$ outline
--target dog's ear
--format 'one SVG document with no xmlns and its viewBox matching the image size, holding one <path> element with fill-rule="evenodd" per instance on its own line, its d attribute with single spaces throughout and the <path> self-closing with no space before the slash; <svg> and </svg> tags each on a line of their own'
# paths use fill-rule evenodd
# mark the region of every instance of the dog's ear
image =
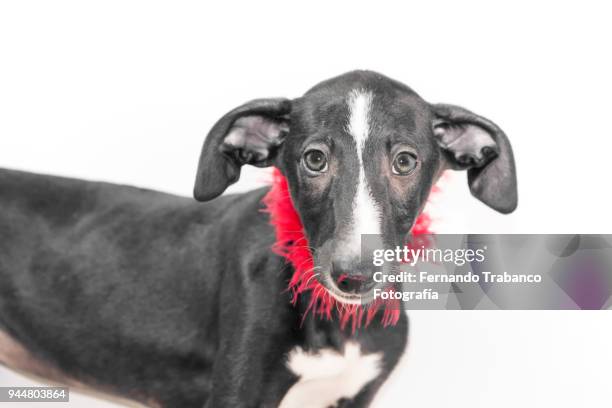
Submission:
<svg viewBox="0 0 612 408">
<path fill-rule="evenodd" d="M 492 208 L 502 213 L 510 213 L 516 208 L 518 200 L 517 185 L 515 165 L 512 150 L 508 139 L 504 133 L 496 124 L 461 107 L 443 104 L 433 105 L 434 116 L 433 131 L 437 141 L 452 169 L 468 169 L 468 182 L 471 193 L 477 198 Z"/>
<path fill-rule="evenodd" d="M 238 180 L 240 173 L 241 165 L 250 164 L 260 167 L 265 167 L 271 165 L 288 129 L 289 123 L 289 114 L 291 110 L 291 100 L 282 98 L 254 100 L 238 107 L 223 116 L 213 127 L 208 134 L 203 146 L 199 162 L 194 189 L 194 197 L 199 201 L 208 201 L 222 194 L 228 186 Z"/>
</svg>

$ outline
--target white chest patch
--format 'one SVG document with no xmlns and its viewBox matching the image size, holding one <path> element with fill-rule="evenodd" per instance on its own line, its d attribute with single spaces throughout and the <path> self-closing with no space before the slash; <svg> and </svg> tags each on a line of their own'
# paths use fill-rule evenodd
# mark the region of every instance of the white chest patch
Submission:
<svg viewBox="0 0 612 408">
<path fill-rule="evenodd" d="M 298 347 L 290 352 L 287 365 L 292 372 L 300 377 L 298 382 L 286 393 L 278 408 L 324 408 L 335 405 L 340 398 L 352 398 L 357 395 L 362 388 L 380 374 L 380 362 L 382 357 L 381 353 L 367 354 L 362 354 L 359 344 L 350 342 L 345 345 L 344 353 L 329 349 L 320 350 L 316 353 L 309 353 Z"/>
</svg>

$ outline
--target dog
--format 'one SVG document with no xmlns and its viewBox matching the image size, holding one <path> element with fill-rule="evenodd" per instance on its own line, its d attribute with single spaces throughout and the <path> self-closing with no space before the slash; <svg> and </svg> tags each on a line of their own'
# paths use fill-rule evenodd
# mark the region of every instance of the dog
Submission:
<svg viewBox="0 0 612 408">
<path fill-rule="evenodd" d="M 372 268 L 360 261 L 360 235 L 379 234 L 387 246 L 405 243 L 435 183 L 445 170 L 467 170 L 469 189 L 476 198 L 500 213 L 511 213 L 517 206 L 516 172 L 511 146 L 504 132 L 494 123 L 459 106 L 428 103 L 406 85 L 371 71 L 353 71 L 320 83 L 300 97 L 260 99 L 245 103 L 226 114 L 212 128 L 203 144 L 194 189 L 195 200 L 138 188 L 0 169 L 0 361 L 9 368 L 56 382 L 90 389 L 153 407 L 367 407 L 402 355 L 407 341 L 408 321 L 405 313 L 395 313 L 383 320 L 384 308 L 370 310 L 367 323 L 361 322 L 361 313 L 352 313 L 353 324 L 340 324 L 340 313 L 362 310 L 361 300 L 372 290 Z M 280 203 L 296 211 L 306 243 L 285 242 L 284 250 L 307 250 L 312 267 L 310 281 L 297 283 L 303 289 L 316 279 L 317 293 L 292 287 L 296 265 L 277 249 L 283 214 L 272 214 L 270 208 Z M 221 195 L 236 180 L 245 163 L 259 167 L 274 166 L 284 185 L 272 199 L 270 187 L 235 195 Z"/>
</svg>

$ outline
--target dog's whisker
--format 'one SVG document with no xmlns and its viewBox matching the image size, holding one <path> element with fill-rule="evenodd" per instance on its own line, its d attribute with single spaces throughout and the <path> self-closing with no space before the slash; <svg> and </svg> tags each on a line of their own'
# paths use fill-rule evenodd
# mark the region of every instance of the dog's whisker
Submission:
<svg viewBox="0 0 612 408">
<path fill-rule="evenodd" d="M 314 274 L 307 280 L 306 285 L 308 286 L 312 280 L 316 278 L 316 277 L 320 275 L 320 273 L 315 273 L 317 274 Z"/>
</svg>

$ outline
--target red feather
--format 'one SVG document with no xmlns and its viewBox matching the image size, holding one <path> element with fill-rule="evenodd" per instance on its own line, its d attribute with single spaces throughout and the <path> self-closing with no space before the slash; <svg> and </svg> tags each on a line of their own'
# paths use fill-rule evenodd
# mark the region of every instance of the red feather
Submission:
<svg viewBox="0 0 612 408">
<path fill-rule="evenodd" d="M 292 293 L 292 301 L 295 305 L 300 295 L 307 292 L 311 293 L 310 301 L 304 314 L 303 319 L 310 312 L 328 320 L 332 320 L 332 314 L 335 308 L 342 330 L 350 323 L 353 332 L 363 324 L 368 325 L 383 306 L 382 322 L 383 326 L 395 325 L 399 319 L 401 311 L 399 300 L 382 301 L 377 300 L 367 305 L 345 305 L 333 298 L 316 278 L 313 271 L 314 265 L 308 242 L 303 230 L 303 225 L 291 199 L 287 181 L 278 169 L 274 169 L 272 187 L 263 200 L 266 210 L 270 215 L 270 223 L 274 226 L 276 234 L 276 241 L 272 249 L 293 265 L 294 272 L 289 283 L 289 289 Z M 417 219 L 412 229 L 412 235 L 426 234 L 430 233 L 431 218 L 425 214 L 421 214 Z"/>
</svg>

